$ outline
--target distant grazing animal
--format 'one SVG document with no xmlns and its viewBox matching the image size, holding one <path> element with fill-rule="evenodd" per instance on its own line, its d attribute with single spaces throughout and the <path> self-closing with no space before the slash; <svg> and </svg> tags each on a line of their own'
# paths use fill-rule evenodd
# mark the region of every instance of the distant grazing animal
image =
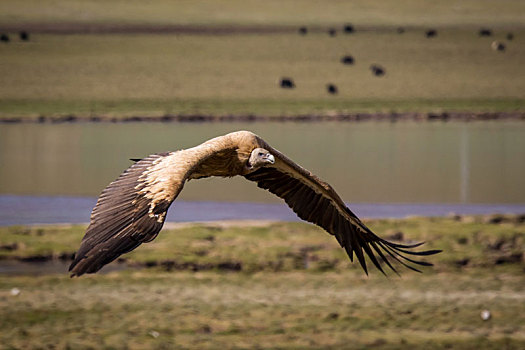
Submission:
<svg viewBox="0 0 525 350">
<path fill-rule="evenodd" d="M 405 31 L 404 27 L 398 27 L 397 29 L 397 33 L 399 34 L 403 34 Z"/>
<path fill-rule="evenodd" d="M 498 41 L 493 41 L 491 44 L 491 48 L 496 51 L 504 51 L 506 47 L 504 44 Z"/>
<path fill-rule="evenodd" d="M 390 242 L 374 234 L 346 205 L 330 185 L 297 164 L 253 133 L 246 131 L 238 131 L 214 138 L 192 148 L 149 156 L 136 162 L 103 190 L 91 215 L 91 221 L 69 270 L 73 276 L 96 272 L 122 254 L 132 251 L 140 245 L 156 238 L 164 223 L 169 206 L 177 197 L 187 181 L 214 176 L 225 177 L 242 176 L 283 199 L 290 208 L 302 219 L 318 225 L 334 236 L 353 262 L 354 253 L 363 269 L 368 274 L 364 255 L 384 274 L 380 261 L 397 273 L 393 265 L 394 260 L 412 270 L 419 271 L 409 263 L 425 266 L 432 265 L 428 262 L 415 260 L 405 255 L 422 256 L 436 254 L 437 250 L 411 251 L 423 243 L 403 244 Z"/>
<path fill-rule="evenodd" d="M 514 39 L 514 35 L 513 33 L 509 33 L 506 35 L 506 39 L 510 41 Z"/>
<path fill-rule="evenodd" d="M 299 29 L 299 33 L 303 35 L 306 35 L 308 31 L 306 27 L 302 26 L 304 27 L 300 27 Z"/>
<path fill-rule="evenodd" d="M 289 78 L 283 77 L 285 78 L 281 78 L 280 83 L 281 88 L 287 88 L 292 89 L 290 88 L 295 88 L 295 84 L 293 80 L 290 78 Z"/>
<path fill-rule="evenodd" d="M 374 64 L 370 66 L 371 71 L 372 71 L 375 76 L 381 76 L 385 75 L 386 72 L 384 68 L 376 64 Z"/>
<path fill-rule="evenodd" d="M 353 26 L 354 25 L 348 24 L 347 23 L 344 27 L 344 33 L 345 33 L 349 34 L 354 32 L 355 30 Z"/>
<path fill-rule="evenodd" d="M 350 64 L 348 65 L 354 64 L 355 60 L 354 60 L 353 56 L 349 55 L 346 55 L 341 58 L 341 63 L 346 64 Z"/>
<path fill-rule="evenodd" d="M 29 39 L 29 33 L 25 31 L 21 31 L 19 34 L 20 39 L 23 41 L 28 41 Z"/>
<path fill-rule="evenodd" d="M 1 34 L 0 37 L 0 41 L 5 42 L 6 42 L 6 43 L 10 41 L 9 36 L 6 34 Z"/>
<path fill-rule="evenodd" d="M 336 94 L 338 93 L 338 89 L 336 85 L 332 84 L 327 84 L 327 91 L 331 94 Z"/>
<path fill-rule="evenodd" d="M 489 29 L 485 28 L 481 28 L 479 31 L 479 36 L 492 36 L 492 31 Z"/>
<path fill-rule="evenodd" d="M 425 34 L 427 38 L 433 38 L 433 37 L 437 36 L 437 31 L 434 29 L 430 29 L 428 30 L 427 30 Z"/>
<path fill-rule="evenodd" d="M 337 32 L 336 31 L 334 28 L 330 28 L 328 31 L 329 35 L 333 37 L 334 36 L 335 36 Z"/>
</svg>

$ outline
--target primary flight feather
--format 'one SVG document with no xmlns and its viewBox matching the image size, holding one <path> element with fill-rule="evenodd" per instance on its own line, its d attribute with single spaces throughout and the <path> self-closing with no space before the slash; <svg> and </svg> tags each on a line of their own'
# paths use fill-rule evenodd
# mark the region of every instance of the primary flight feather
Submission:
<svg viewBox="0 0 525 350">
<path fill-rule="evenodd" d="M 411 255 L 419 256 L 436 254 L 438 250 L 412 251 L 422 243 L 406 245 L 390 242 L 377 236 L 354 215 L 330 185 L 298 165 L 253 133 L 246 131 L 239 131 L 211 139 L 193 148 L 166 153 L 157 154 L 138 160 L 103 190 L 91 215 L 91 220 L 81 244 L 69 269 L 72 276 L 79 276 L 85 273 L 94 273 L 118 257 L 155 238 L 163 226 L 167 211 L 188 180 L 214 176 L 229 177 L 242 176 L 283 199 L 300 218 L 318 225 L 334 236 L 352 260 L 354 255 L 367 274 L 366 256 L 384 274 L 382 263 L 397 273 L 393 261 L 417 271 L 413 264 L 427 266 L 432 264 L 406 256 Z"/>
</svg>

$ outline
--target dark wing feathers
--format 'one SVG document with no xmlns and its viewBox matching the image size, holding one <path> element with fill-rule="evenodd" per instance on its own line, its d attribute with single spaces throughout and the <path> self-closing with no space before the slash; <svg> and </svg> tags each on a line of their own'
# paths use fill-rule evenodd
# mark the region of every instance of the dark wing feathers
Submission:
<svg viewBox="0 0 525 350">
<path fill-rule="evenodd" d="M 171 202 L 166 200 L 158 202 L 152 212 L 161 218 L 160 223 L 157 217 L 149 215 L 151 200 L 139 192 L 145 185 L 141 180 L 144 173 L 155 161 L 164 156 L 163 154 L 157 154 L 143 159 L 134 164 L 123 173 L 102 192 L 95 207 L 92 212 L 91 221 L 80 247 L 69 269 L 72 273 L 72 276 L 95 272 L 121 255 L 134 249 L 142 243 L 148 242 L 154 239 L 162 228 L 166 212 Z"/>
<path fill-rule="evenodd" d="M 283 199 L 287 204 L 301 219 L 316 224 L 335 236 L 340 245 L 345 249 L 352 262 L 354 253 L 365 272 L 368 273 L 365 257 L 365 254 L 377 269 L 384 273 L 382 263 L 386 264 L 392 270 L 397 273 L 387 256 L 412 270 L 419 271 L 408 263 L 425 266 L 432 264 L 410 258 L 405 255 L 416 255 L 421 256 L 434 254 L 440 252 L 436 250 L 421 251 L 419 252 L 408 250 L 417 247 L 423 243 L 407 245 L 390 242 L 379 237 L 363 224 L 351 210 L 346 207 L 328 184 L 324 184 L 303 169 L 298 169 L 297 165 L 286 164 L 290 165 L 289 172 L 270 167 L 263 168 L 244 176 L 249 180 L 256 182 L 259 187 L 267 190 Z M 326 190 L 321 192 L 318 187 L 300 179 L 305 174 L 314 183 Z M 291 162 L 283 156 L 282 160 L 286 163 Z M 341 211 L 345 211 L 346 215 L 342 215 Z"/>
</svg>

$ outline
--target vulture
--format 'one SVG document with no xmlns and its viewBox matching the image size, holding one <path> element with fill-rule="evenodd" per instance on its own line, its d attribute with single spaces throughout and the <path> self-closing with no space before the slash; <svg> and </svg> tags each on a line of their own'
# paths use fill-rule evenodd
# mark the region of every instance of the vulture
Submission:
<svg viewBox="0 0 525 350">
<path fill-rule="evenodd" d="M 387 241 L 374 234 L 346 205 L 330 185 L 297 164 L 250 131 L 238 131 L 211 139 L 192 148 L 165 153 L 154 154 L 142 159 L 132 159 L 134 163 L 103 190 L 91 214 L 91 220 L 70 268 L 71 277 L 96 272 L 121 255 L 133 250 L 143 243 L 149 242 L 156 238 L 164 223 L 169 206 L 177 198 L 186 181 L 214 176 L 226 177 L 241 176 L 283 199 L 290 208 L 302 219 L 320 226 L 335 237 L 352 262 L 355 255 L 364 271 L 368 274 L 365 256 L 384 274 L 384 264 L 398 274 L 393 261 L 413 270 L 420 272 L 414 265 L 431 266 L 428 262 L 415 259 L 412 255 L 423 256 L 435 254 L 439 250 L 413 251 L 423 243 L 403 244 Z"/>
</svg>

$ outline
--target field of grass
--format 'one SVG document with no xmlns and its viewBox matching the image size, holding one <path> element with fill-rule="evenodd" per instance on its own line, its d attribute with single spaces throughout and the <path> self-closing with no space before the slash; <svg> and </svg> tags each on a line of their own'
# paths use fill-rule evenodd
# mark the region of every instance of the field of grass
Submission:
<svg viewBox="0 0 525 350">
<path fill-rule="evenodd" d="M 122 115 L 143 114 L 148 115 L 204 113 L 213 115 L 244 114 L 268 115 L 378 111 L 384 112 L 461 110 L 465 111 L 508 110 L 523 110 L 525 83 L 521 76 L 525 75 L 525 67 L 521 64 L 525 59 L 525 30 L 519 33 L 504 54 L 490 50 L 491 39 L 477 37 L 474 30 L 455 30 L 442 31 L 438 38 L 427 40 L 419 30 L 403 34 L 367 32 L 330 38 L 322 33 L 302 37 L 296 34 L 211 36 L 133 35 L 35 35 L 32 42 L 5 45 L 0 56 L 0 74 L 4 83 L 0 87 L 0 111 L 3 116 L 72 114 L 83 115 Z M 278 80 L 284 76 L 292 77 L 297 85 L 295 89 L 285 90 L 278 87 Z M 384 77 L 374 77 L 368 69 L 371 63 L 379 63 L 388 71 Z M 351 67 L 338 62 L 344 54 L 352 54 L 357 61 Z M 339 89 L 338 96 L 330 96 L 325 89 L 326 83 L 335 83 Z"/>
<path fill-rule="evenodd" d="M 482 24 L 508 27 L 524 23 L 525 4 L 518 0 L 503 0 L 495 2 L 491 0 L 443 0 L 438 2 L 429 0 L 401 0 L 394 3 L 388 0 L 369 1 L 365 0 L 348 1 L 338 0 L 319 1 L 315 0 L 269 0 L 265 1 L 249 0 L 223 0 L 219 2 L 212 0 L 197 1 L 185 0 L 155 0 L 146 2 L 138 0 L 129 1 L 113 0 L 100 1 L 96 0 L 56 0 L 51 3 L 37 0 L 3 0 L 0 4 L 0 23 L 133 23 L 165 24 L 234 25 L 338 25 L 349 22 L 364 26 L 370 25 L 379 26 L 422 26 L 431 25 L 435 26 L 476 25 Z"/>
<path fill-rule="evenodd" d="M 431 257 L 436 267 L 426 269 L 422 275 L 405 270 L 400 278 L 392 274 L 388 279 L 375 270 L 367 278 L 355 264 L 350 266 L 334 239 L 314 226 L 297 223 L 279 223 L 255 226 L 231 225 L 195 225 L 168 228 L 153 242 L 142 246 L 127 256 L 127 264 L 146 263 L 152 268 L 122 270 L 70 279 L 65 272 L 38 276 L 18 275 L 0 275 L 0 342 L 6 348 L 114 348 L 118 349 L 169 348 L 270 348 L 293 349 L 303 348 L 392 349 L 415 348 L 442 349 L 519 349 L 525 346 L 524 224 L 519 217 L 489 218 L 413 218 L 402 220 L 372 220 L 367 223 L 384 236 L 396 235 L 405 240 L 426 240 L 428 248 L 444 249 L 444 253 Z M 85 227 L 17 227 L 1 228 L 1 247 L 17 245 L 14 249 L 1 249 L 3 259 L 68 255 L 75 250 Z M 484 321 L 481 317 L 482 310 L 490 310 L 491 318 Z M 225 263 L 237 263 L 237 268 L 225 268 Z"/>
<path fill-rule="evenodd" d="M 244 114 L 267 115 L 329 114 L 355 112 L 523 111 L 525 99 L 525 66 L 525 21 L 522 17 L 523 2 L 511 1 L 497 4 L 499 15 L 493 16 L 496 4 L 490 1 L 440 2 L 429 9 L 414 1 L 396 2 L 395 9 L 392 5 L 333 1 L 320 12 L 316 1 L 300 1 L 301 12 L 296 11 L 297 1 L 280 2 L 226 1 L 218 10 L 215 2 L 177 2 L 159 1 L 155 6 L 141 2 L 129 2 L 121 9 L 121 1 L 99 2 L 90 1 L 62 2 L 58 11 L 50 11 L 44 3 L 36 1 L 7 1 L 0 3 L 0 25 L 36 28 L 29 42 L 22 42 L 16 38 L 0 46 L 0 117 L 76 114 L 80 116 L 105 115 L 113 116 L 183 114 L 239 115 Z M 228 35 L 171 33 L 161 35 L 139 34 L 58 35 L 38 33 L 39 25 L 83 22 L 112 24 L 182 25 L 203 24 L 212 28 L 227 25 L 297 26 L 299 22 L 318 28 L 314 32 L 302 36 L 295 32 L 248 34 L 240 32 Z M 348 20 L 365 29 L 350 35 L 341 33 L 331 38 L 326 31 L 329 25 L 343 26 Z M 289 90 L 278 88 L 280 77 L 293 77 L 297 87 Z M 374 77 L 368 67 L 376 62 L 386 68 L 386 76 Z M 481 26 L 494 26 L 493 37 L 479 37 L 477 31 Z M 493 40 L 502 40 L 507 46 L 504 52 L 492 51 L 490 45 Z M 424 29 L 428 26 L 438 27 L 438 36 L 430 39 L 425 38 Z M 339 60 L 347 53 L 355 57 L 355 65 L 342 65 Z M 339 93 L 333 97 L 326 92 L 327 83 L 337 84 Z M 407 26 L 404 34 L 397 34 L 396 26 Z M 512 42 L 505 39 L 507 32 L 515 33 Z"/>
</svg>

